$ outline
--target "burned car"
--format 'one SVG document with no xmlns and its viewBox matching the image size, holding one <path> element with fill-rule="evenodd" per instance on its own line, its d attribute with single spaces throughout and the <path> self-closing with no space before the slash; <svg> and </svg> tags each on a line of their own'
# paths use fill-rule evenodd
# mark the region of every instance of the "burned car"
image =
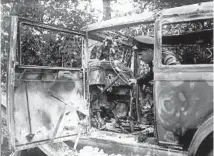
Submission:
<svg viewBox="0 0 214 156">
<path fill-rule="evenodd" d="M 197 4 L 164 10 L 157 14 L 148 17 L 140 14 L 128 17 L 123 17 L 89 25 L 78 32 L 54 27 L 14 16 L 12 17 L 11 28 L 10 51 L 8 65 L 8 74 L 7 97 L 9 117 L 10 143 L 14 151 L 18 151 L 29 148 L 38 147 L 48 155 L 52 155 L 54 149 L 51 143 L 58 142 L 79 149 L 86 145 L 103 148 L 109 153 L 121 153 L 127 155 L 192 155 L 196 156 L 204 154 L 208 155 L 212 154 L 213 130 L 213 6 L 212 2 Z M 39 47 L 24 46 L 28 41 L 40 45 Z M 51 45 L 52 49 L 47 49 L 47 44 Z M 46 38 L 48 33 L 52 38 Z"/>
</svg>

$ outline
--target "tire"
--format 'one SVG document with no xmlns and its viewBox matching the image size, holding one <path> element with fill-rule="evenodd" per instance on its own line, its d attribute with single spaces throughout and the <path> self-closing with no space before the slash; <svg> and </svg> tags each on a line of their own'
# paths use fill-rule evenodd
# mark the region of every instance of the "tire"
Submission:
<svg viewBox="0 0 214 156">
<path fill-rule="evenodd" d="M 196 155 L 197 156 L 213 156 L 213 133 L 211 133 L 202 143 L 198 149 Z"/>
</svg>

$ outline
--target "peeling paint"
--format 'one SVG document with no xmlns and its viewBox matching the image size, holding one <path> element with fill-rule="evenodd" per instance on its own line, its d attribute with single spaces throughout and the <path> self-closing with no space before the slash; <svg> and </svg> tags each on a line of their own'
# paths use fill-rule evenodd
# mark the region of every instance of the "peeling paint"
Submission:
<svg viewBox="0 0 214 156">
<path fill-rule="evenodd" d="M 158 126 L 159 139 L 167 142 L 166 138 L 160 137 L 163 132 L 163 137 L 167 130 L 168 131 L 172 132 L 173 135 L 178 136 L 182 136 L 186 130 L 191 129 L 197 129 L 197 126 L 208 116 L 212 113 L 213 107 L 213 87 L 208 85 L 207 81 L 183 81 L 183 83 L 177 86 L 173 85 L 173 82 L 178 83 L 175 81 L 170 82 L 166 81 L 156 81 L 156 98 L 157 102 L 156 105 L 156 111 L 157 121 L 159 122 Z M 165 107 L 164 103 L 167 99 L 172 105 L 174 111 L 166 111 L 170 110 Z M 164 131 L 160 131 L 163 127 Z M 173 127 L 177 127 L 174 130 Z"/>
<path fill-rule="evenodd" d="M 181 92 L 178 93 L 179 98 L 181 101 L 185 101 L 186 99 L 183 93 Z M 182 106 L 182 108 L 183 108 L 183 107 Z"/>
<path fill-rule="evenodd" d="M 29 134 L 29 124 L 26 106 L 25 90 L 22 84 L 27 82 L 28 88 L 29 102 L 31 117 L 32 127 L 32 131 L 35 135 L 31 142 L 31 143 L 47 139 L 54 139 L 53 134 L 62 111 L 65 104 L 62 102 L 52 97 L 48 92 L 48 90 L 52 90 L 61 97 L 69 104 L 79 108 L 84 109 L 84 104 L 82 80 L 79 76 L 79 72 L 62 71 L 57 74 L 53 72 L 51 76 L 47 76 L 47 74 L 51 75 L 51 73 L 38 73 L 30 71 L 32 72 L 26 72 L 21 80 L 21 84 L 16 87 L 15 94 L 15 109 L 14 113 L 15 121 L 15 125 L 16 139 L 18 140 L 17 145 L 25 144 L 29 143 L 25 136 Z M 78 133 L 79 125 L 78 126 L 79 119 L 77 114 L 73 107 L 66 105 L 65 117 L 63 114 L 62 122 L 59 126 L 56 136 L 56 138 L 69 135 L 76 134 Z M 37 75 L 42 75 L 42 77 Z M 53 82 L 54 75 L 55 77 Z M 58 75 L 58 77 L 55 76 Z"/>
</svg>

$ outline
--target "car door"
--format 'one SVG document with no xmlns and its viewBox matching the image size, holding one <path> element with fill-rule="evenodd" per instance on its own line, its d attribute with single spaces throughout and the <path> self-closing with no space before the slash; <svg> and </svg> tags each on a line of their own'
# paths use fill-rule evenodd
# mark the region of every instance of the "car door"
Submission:
<svg viewBox="0 0 214 156">
<path fill-rule="evenodd" d="M 87 120 L 88 112 L 86 101 L 85 84 L 86 80 L 85 71 L 86 58 L 85 47 L 85 33 L 72 31 L 66 29 L 58 28 L 48 25 L 13 16 L 12 16 L 11 24 L 10 47 L 8 59 L 7 96 L 9 130 L 10 138 L 9 142 L 13 150 L 19 150 L 33 147 L 45 143 L 49 143 L 53 141 L 62 141 L 67 140 L 71 137 L 75 137 L 82 128 L 79 123 Z"/>
<path fill-rule="evenodd" d="M 208 2 L 204 3 L 196 4 L 163 10 L 162 15 L 156 22 L 155 27 L 155 46 L 154 69 L 154 78 L 155 82 L 154 86 L 155 98 L 155 105 L 156 125 L 158 141 L 160 144 L 182 146 L 187 149 L 194 134 L 199 127 L 213 112 L 213 33 L 213 6 L 212 2 Z"/>
</svg>

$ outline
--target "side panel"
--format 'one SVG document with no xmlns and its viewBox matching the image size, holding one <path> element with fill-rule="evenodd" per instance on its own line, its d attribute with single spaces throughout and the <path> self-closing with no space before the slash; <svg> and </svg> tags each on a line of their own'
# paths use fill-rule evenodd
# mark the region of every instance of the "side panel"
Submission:
<svg viewBox="0 0 214 156">
<path fill-rule="evenodd" d="M 77 68 L 56 67 L 44 66 L 35 66 L 20 64 L 20 51 L 17 55 L 16 49 L 17 51 L 17 29 L 18 17 L 14 16 L 12 18 L 11 30 L 10 49 L 8 64 L 8 81 L 7 85 L 8 89 L 7 94 L 7 98 L 9 121 L 10 139 L 11 137 L 10 144 L 14 150 L 20 150 L 37 146 L 41 144 L 59 140 L 62 141 L 66 140 L 70 137 L 76 136 L 81 128 L 79 122 L 87 116 L 88 112 L 86 107 L 85 94 L 85 75 L 84 64 L 85 58 L 83 50 L 84 49 L 83 42 L 84 36 L 77 33 L 66 30 L 58 29 L 52 26 L 48 27 L 40 24 L 32 25 L 36 27 L 40 27 L 46 30 L 53 30 L 56 32 L 64 32 L 68 36 L 76 35 L 81 38 L 79 52 L 82 58 L 82 66 Z M 69 50 L 71 54 L 73 51 Z"/>
<path fill-rule="evenodd" d="M 203 123 L 208 116 L 213 113 L 213 87 L 212 72 L 176 72 L 178 73 L 172 72 L 168 73 L 155 73 L 155 92 L 156 96 L 155 100 L 156 106 L 156 114 L 157 124 L 158 138 L 160 142 L 178 144 L 182 143 L 183 139 L 187 141 L 187 140 L 192 138 L 184 138 L 192 130 L 196 130 L 201 123 Z M 206 74 L 206 78 L 202 76 Z"/>
<path fill-rule="evenodd" d="M 12 18 L 11 25 L 10 43 L 10 48 L 8 56 L 8 63 L 7 70 L 8 68 L 7 75 L 7 107 L 8 121 L 8 125 L 10 137 L 10 141 L 9 142 L 10 148 L 14 148 L 15 146 L 15 144 L 14 135 L 15 137 L 13 123 L 14 123 L 14 119 L 12 114 L 14 107 L 14 95 L 15 77 L 15 70 L 16 54 L 17 36 L 18 20 L 18 16 L 17 18 L 16 16 Z"/>
<path fill-rule="evenodd" d="M 184 43 L 185 36 L 182 36 L 179 27 L 173 28 L 167 28 L 168 32 L 173 32 L 177 29 L 179 31 L 178 35 L 172 34 L 168 35 L 163 31 L 165 26 L 172 26 L 173 24 L 190 23 L 196 21 L 212 19 L 213 17 L 209 9 L 205 9 L 204 13 L 190 14 L 187 11 L 185 15 L 175 15 L 169 10 L 157 19 L 155 23 L 155 44 L 154 67 L 154 94 L 155 106 L 156 126 L 158 141 L 163 144 L 183 146 L 185 150 L 188 148 L 194 134 L 199 127 L 213 112 L 213 66 L 210 61 L 198 63 L 199 61 L 194 64 L 190 62 L 186 63 L 182 62 L 178 64 L 169 65 L 171 64 L 162 63 L 164 57 L 163 53 L 166 47 L 170 49 L 169 47 L 184 46 L 190 47 L 193 43 L 189 42 Z M 174 38 L 175 43 L 163 43 L 165 36 Z M 196 30 L 195 33 L 196 37 L 201 37 Z M 199 42 L 194 42 L 194 44 L 200 46 Z M 178 47 L 177 52 L 183 52 Z M 207 44 L 207 40 L 202 43 Z M 179 36 L 181 37 L 179 41 Z"/>
<path fill-rule="evenodd" d="M 78 124 L 79 120 L 76 110 L 83 110 L 84 103 L 83 92 L 83 83 L 80 76 L 80 71 L 59 71 L 51 73 L 47 73 L 47 71 L 34 73 L 32 72 L 27 72 L 21 77 L 23 78 L 16 79 L 16 83 L 14 97 L 14 108 L 15 130 L 16 146 L 36 142 L 43 140 L 52 139 L 65 136 L 76 134 L 78 133 L 79 128 Z M 18 77 L 19 73 L 16 73 L 17 78 Z"/>
</svg>

